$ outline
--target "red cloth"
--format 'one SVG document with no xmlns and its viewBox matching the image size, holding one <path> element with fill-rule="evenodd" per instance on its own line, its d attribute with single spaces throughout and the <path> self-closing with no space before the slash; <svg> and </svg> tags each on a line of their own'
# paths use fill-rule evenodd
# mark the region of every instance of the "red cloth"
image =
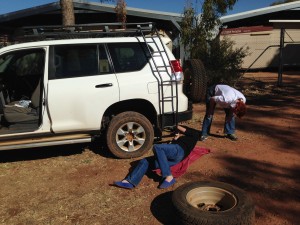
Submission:
<svg viewBox="0 0 300 225">
<path fill-rule="evenodd" d="M 171 172 L 173 176 L 174 177 L 176 178 L 182 175 L 186 172 L 188 167 L 195 161 L 202 156 L 209 153 L 211 151 L 208 149 L 197 146 L 194 147 L 194 148 L 187 157 L 182 160 L 182 161 L 175 165 L 171 166 Z M 161 175 L 161 170 L 159 169 L 155 169 L 154 172 L 155 172 L 160 175 Z"/>
</svg>

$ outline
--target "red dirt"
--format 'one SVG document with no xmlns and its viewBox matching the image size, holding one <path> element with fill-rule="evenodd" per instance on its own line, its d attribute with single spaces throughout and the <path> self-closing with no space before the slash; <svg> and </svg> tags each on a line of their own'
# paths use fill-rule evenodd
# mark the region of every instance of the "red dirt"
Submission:
<svg viewBox="0 0 300 225">
<path fill-rule="evenodd" d="M 237 121 L 237 134 L 240 140 L 235 142 L 222 138 L 222 128 L 224 116 L 222 109 L 217 109 L 211 131 L 213 135 L 204 142 L 198 142 L 198 146 L 203 146 L 211 149 L 211 153 L 203 156 L 191 165 L 186 174 L 177 179 L 177 183 L 171 188 L 167 190 L 157 189 L 158 182 L 146 176 L 135 190 L 126 190 L 110 186 L 113 181 L 121 179 L 126 175 L 130 167 L 137 159 L 123 160 L 113 158 L 101 144 L 88 146 L 80 145 L 62 146 L 47 148 L 26 149 L 0 152 L 0 224 L 6 225 L 79 224 L 109 224 L 139 225 L 178 224 L 178 220 L 171 203 L 172 190 L 189 181 L 207 180 L 222 181 L 236 186 L 246 191 L 253 198 L 256 208 L 256 225 L 295 225 L 300 223 L 300 179 L 299 151 L 300 109 L 300 97 L 299 92 L 300 76 L 295 74 L 284 74 L 282 87 L 276 87 L 277 74 L 265 73 L 248 73 L 238 85 L 247 98 L 248 112 L 243 119 Z M 194 118 L 186 124 L 197 129 L 201 129 L 201 122 L 204 115 L 204 104 L 194 104 Z"/>
</svg>

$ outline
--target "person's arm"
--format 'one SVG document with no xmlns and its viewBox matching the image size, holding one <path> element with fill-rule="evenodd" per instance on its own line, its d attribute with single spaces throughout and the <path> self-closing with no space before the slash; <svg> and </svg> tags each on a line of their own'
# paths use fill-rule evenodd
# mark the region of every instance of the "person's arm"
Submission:
<svg viewBox="0 0 300 225">
<path fill-rule="evenodd" d="M 230 107 L 230 109 L 228 117 L 226 117 L 226 122 L 229 122 L 233 119 L 231 118 L 235 116 L 234 112 L 234 108 Z"/>
<path fill-rule="evenodd" d="M 182 125 L 177 125 L 177 129 L 181 134 L 182 132 L 185 136 L 196 137 L 198 140 L 199 134 L 200 133 L 196 130 L 188 127 L 180 126 Z"/>
<path fill-rule="evenodd" d="M 185 133 L 186 129 L 186 128 L 180 125 L 177 125 L 177 130 L 182 133 Z"/>
<path fill-rule="evenodd" d="M 207 112 L 207 116 L 209 116 L 213 115 L 216 103 L 215 99 L 213 98 L 215 97 L 211 97 L 210 99 L 208 111 Z"/>
</svg>

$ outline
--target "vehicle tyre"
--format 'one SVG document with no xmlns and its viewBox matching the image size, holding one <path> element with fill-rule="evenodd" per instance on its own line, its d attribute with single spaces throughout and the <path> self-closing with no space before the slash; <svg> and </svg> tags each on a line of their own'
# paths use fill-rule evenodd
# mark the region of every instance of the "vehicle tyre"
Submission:
<svg viewBox="0 0 300 225">
<path fill-rule="evenodd" d="M 124 112 L 117 115 L 112 119 L 108 127 L 107 132 L 106 139 L 109 150 L 111 151 L 113 155 L 119 158 L 132 158 L 139 157 L 145 154 L 152 147 L 154 139 L 154 131 L 152 125 L 148 119 L 140 113 L 134 112 Z"/>
<path fill-rule="evenodd" d="M 183 68 L 184 73 L 184 77 L 183 90 L 187 97 L 196 103 L 202 101 L 204 98 L 206 93 L 207 83 L 207 78 L 204 66 L 201 60 L 197 59 L 192 59 L 185 61 Z"/>
<path fill-rule="evenodd" d="M 243 225 L 253 225 L 255 217 L 254 205 L 251 199 L 243 190 L 228 184 L 218 182 L 202 181 L 194 182 L 187 183 L 177 188 L 172 195 L 172 202 L 181 220 L 179 224 L 190 225 Z"/>
</svg>

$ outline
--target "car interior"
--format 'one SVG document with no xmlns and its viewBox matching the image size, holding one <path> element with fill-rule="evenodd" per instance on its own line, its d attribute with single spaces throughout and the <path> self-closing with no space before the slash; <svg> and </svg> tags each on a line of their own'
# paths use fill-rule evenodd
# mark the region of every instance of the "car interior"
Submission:
<svg viewBox="0 0 300 225">
<path fill-rule="evenodd" d="M 21 50 L 8 53 L 0 57 L 0 134 L 32 131 L 38 128 L 40 124 L 40 107 L 42 88 L 42 82 L 45 60 L 45 52 L 41 49 L 35 49 L 31 50 Z"/>
</svg>

